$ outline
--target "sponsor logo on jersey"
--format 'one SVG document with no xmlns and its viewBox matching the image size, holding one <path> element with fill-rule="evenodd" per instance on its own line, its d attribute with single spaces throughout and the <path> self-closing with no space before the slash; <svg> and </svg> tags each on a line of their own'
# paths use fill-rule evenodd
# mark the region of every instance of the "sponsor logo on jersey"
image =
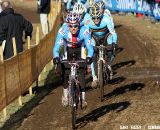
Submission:
<svg viewBox="0 0 160 130">
<path fill-rule="evenodd" d="M 87 31 L 86 29 L 84 32 L 84 37 L 86 37 L 89 33 L 88 29 Z"/>
<path fill-rule="evenodd" d="M 65 32 L 63 28 L 61 28 L 59 32 L 60 34 L 64 36 L 65 34 Z"/>
<path fill-rule="evenodd" d="M 85 25 L 88 25 L 90 22 L 90 20 L 86 20 Z"/>
</svg>

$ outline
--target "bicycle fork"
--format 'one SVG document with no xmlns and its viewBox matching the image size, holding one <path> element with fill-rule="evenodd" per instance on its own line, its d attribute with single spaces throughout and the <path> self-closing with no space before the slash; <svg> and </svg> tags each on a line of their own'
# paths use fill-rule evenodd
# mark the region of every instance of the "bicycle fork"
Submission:
<svg viewBox="0 0 160 130">
<path fill-rule="evenodd" d="M 81 102 L 81 94 L 79 86 L 78 88 L 79 82 L 78 80 L 74 80 L 73 82 L 73 80 L 69 80 L 69 103 L 70 107 L 72 104 L 74 108 L 75 106 L 77 109 L 78 105 L 78 102 Z"/>
<path fill-rule="evenodd" d="M 98 67 L 98 82 L 100 79 L 99 80 L 100 76 L 99 78 L 100 69 L 100 61 L 102 61 L 103 65 L 105 64 L 104 55 L 104 50 L 102 49 L 99 50 L 99 54 Z"/>
</svg>

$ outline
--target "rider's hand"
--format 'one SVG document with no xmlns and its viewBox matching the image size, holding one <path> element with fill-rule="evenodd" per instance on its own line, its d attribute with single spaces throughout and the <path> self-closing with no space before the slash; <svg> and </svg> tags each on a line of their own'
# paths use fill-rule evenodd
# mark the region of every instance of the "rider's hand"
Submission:
<svg viewBox="0 0 160 130">
<path fill-rule="evenodd" d="M 59 57 L 55 57 L 53 60 L 53 63 L 56 64 L 54 65 L 59 64 L 60 60 L 60 58 Z"/>
<path fill-rule="evenodd" d="M 91 57 L 87 57 L 86 60 L 87 64 L 89 64 L 89 66 L 92 62 L 92 58 Z"/>
</svg>

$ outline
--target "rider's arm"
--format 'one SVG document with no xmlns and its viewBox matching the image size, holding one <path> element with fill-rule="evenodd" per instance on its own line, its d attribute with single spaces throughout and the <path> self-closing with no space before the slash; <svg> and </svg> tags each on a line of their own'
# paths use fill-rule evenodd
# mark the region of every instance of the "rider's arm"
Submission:
<svg viewBox="0 0 160 130">
<path fill-rule="evenodd" d="M 92 20 L 91 16 L 87 13 L 86 13 L 82 21 L 83 25 L 87 27 L 89 30 L 89 25 Z"/>
<path fill-rule="evenodd" d="M 53 57 L 59 57 L 59 53 L 60 49 L 63 44 L 64 40 L 63 39 L 63 35 L 64 37 L 65 33 L 62 27 L 61 27 L 58 32 L 58 35 L 57 35 L 55 44 L 53 50 Z"/>
<path fill-rule="evenodd" d="M 111 34 L 113 37 L 113 42 L 116 43 L 117 43 L 117 33 L 115 31 L 113 21 L 109 19 L 105 18 L 105 20 L 104 20 L 107 24 L 108 29 Z"/>
<path fill-rule="evenodd" d="M 84 39 L 84 43 L 87 49 L 88 54 L 87 57 L 93 57 L 94 51 L 92 44 L 91 45 L 92 40 L 91 35 L 88 29 L 86 29 L 83 33 Z"/>
</svg>

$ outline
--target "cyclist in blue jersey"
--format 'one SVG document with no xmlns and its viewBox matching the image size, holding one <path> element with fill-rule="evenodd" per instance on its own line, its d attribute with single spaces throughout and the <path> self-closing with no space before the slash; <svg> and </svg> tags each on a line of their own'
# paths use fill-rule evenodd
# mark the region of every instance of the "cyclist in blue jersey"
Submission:
<svg viewBox="0 0 160 130">
<path fill-rule="evenodd" d="M 86 24 L 88 28 L 89 27 L 90 30 L 98 30 L 92 32 L 92 36 L 100 38 L 105 38 L 105 35 L 109 33 L 109 35 L 106 40 L 106 47 L 107 45 L 109 49 L 110 47 L 110 51 L 108 51 L 108 58 L 107 60 L 109 64 L 110 75 L 110 79 L 112 79 L 113 72 L 112 71 L 111 65 L 115 55 L 114 56 L 115 50 L 117 47 L 117 33 L 115 32 L 113 20 L 107 15 L 104 14 L 105 8 L 104 4 L 101 0 L 100 2 L 95 3 L 93 7 L 90 9 L 90 13 L 91 17 L 86 21 L 85 22 L 85 26 Z"/>
<path fill-rule="evenodd" d="M 92 59 L 94 52 L 93 46 L 91 44 L 91 36 L 88 29 L 84 26 L 80 26 L 81 16 L 77 14 L 71 12 L 67 14 L 66 19 L 66 23 L 68 24 L 65 24 L 59 29 L 55 44 L 53 49 L 54 63 L 54 64 L 58 64 L 60 61 L 60 49 L 63 45 L 64 51 L 63 59 L 72 60 L 72 58 L 73 52 L 76 56 L 76 60 L 78 60 L 82 59 L 81 56 L 81 47 L 85 45 L 87 49 L 88 54 L 86 60 L 87 64 L 91 64 L 92 63 Z M 68 82 L 68 74 L 69 70 L 70 70 L 66 64 L 61 64 L 62 66 L 62 72 L 63 90 L 62 103 L 65 107 L 66 106 L 68 105 L 68 88 L 67 90 Z M 78 72 L 78 77 L 82 91 L 82 107 L 88 106 L 87 105 L 87 103 L 85 99 L 85 68 L 83 64 L 80 68 Z"/>
</svg>

